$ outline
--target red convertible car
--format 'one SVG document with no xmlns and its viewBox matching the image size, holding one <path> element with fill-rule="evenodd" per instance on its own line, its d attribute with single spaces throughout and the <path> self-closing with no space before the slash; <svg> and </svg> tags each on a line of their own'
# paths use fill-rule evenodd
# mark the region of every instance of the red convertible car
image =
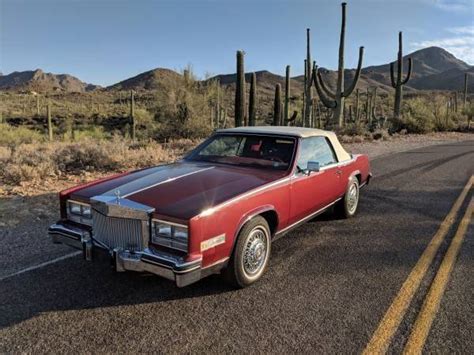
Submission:
<svg viewBox="0 0 474 355">
<path fill-rule="evenodd" d="M 218 131 L 178 162 L 116 175 L 60 192 L 61 219 L 48 229 L 53 242 L 66 244 L 83 250 L 84 258 L 91 261 L 98 252 L 109 253 L 115 269 L 121 271 L 150 272 L 176 282 L 177 286 L 186 286 L 210 274 L 221 273 L 236 287 L 245 287 L 257 281 L 265 271 L 269 260 L 272 242 L 287 232 L 332 206 L 342 217 L 351 217 L 356 213 L 360 188 L 369 182 L 371 175 L 368 157 L 364 155 L 351 155 L 344 150 L 334 133 L 322 130 L 293 127 L 242 127 Z"/>
</svg>

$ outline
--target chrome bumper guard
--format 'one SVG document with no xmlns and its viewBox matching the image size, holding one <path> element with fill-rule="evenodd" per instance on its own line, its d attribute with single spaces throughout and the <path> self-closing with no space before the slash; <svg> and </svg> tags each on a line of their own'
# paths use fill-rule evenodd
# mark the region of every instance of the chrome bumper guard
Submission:
<svg viewBox="0 0 474 355">
<path fill-rule="evenodd" d="M 67 245 L 82 250 L 84 259 L 91 261 L 94 259 L 95 251 L 107 251 L 111 257 L 113 266 L 117 272 L 131 271 L 142 272 L 149 272 L 165 278 L 174 281 L 178 287 L 186 286 L 199 280 L 204 276 L 202 272 L 202 259 L 189 262 L 184 261 L 183 258 L 147 248 L 145 250 L 137 252 L 131 252 L 126 250 L 116 249 L 111 250 L 94 239 L 90 231 L 81 228 L 66 222 L 59 222 L 50 226 L 48 233 L 51 237 L 53 242 Z"/>
</svg>

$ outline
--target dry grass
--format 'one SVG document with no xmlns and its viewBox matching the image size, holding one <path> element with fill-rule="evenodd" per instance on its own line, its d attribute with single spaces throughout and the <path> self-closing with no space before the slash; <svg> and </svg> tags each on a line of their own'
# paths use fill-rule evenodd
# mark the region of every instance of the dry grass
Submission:
<svg viewBox="0 0 474 355">
<path fill-rule="evenodd" d="M 26 182 L 31 183 L 36 183 L 44 179 L 60 177 L 64 175 L 79 175 L 85 172 L 110 172 L 121 171 L 145 167 L 176 160 L 198 143 L 198 141 L 180 139 L 164 144 L 160 144 L 152 141 L 138 144 L 116 138 L 109 141 L 100 141 L 88 139 L 73 143 L 22 143 L 16 146 L 0 146 L 0 162 L 3 167 L 0 172 L 1 182 L 6 185 L 18 185 Z"/>
</svg>

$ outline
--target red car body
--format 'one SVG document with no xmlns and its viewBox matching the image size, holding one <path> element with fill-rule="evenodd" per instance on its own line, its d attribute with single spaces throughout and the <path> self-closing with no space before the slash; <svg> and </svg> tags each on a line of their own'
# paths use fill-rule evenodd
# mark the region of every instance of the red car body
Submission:
<svg viewBox="0 0 474 355">
<path fill-rule="evenodd" d="M 323 211 L 344 197 L 348 183 L 355 176 L 362 187 L 371 178 L 369 162 L 367 155 L 353 155 L 348 159 L 307 174 L 298 174 L 296 163 L 303 131 L 306 136 L 321 134 L 328 137 L 326 131 L 284 128 L 272 129 L 266 127 L 225 130 L 215 134 L 236 133 L 287 137 L 295 140 L 295 149 L 289 168 L 285 170 L 272 170 L 184 160 L 174 163 L 117 175 L 60 192 L 61 218 L 49 231 L 54 241 L 82 248 L 87 259 L 92 257 L 92 250 L 101 249 L 108 250 L 112 257 L 117 258 L 125 251 L 125 258 L 143 259 L 148 260 L 141 252 L 159 256 L 157 260 L 149 260 L 151 265 L 129 266 L 115 260 L 117 270 L 149 271 L 176 281 L 179 286 L 187 285 L 209 274 L 217 273 L 225 267 L 231 255 L 239 232 L 248 221 L 259 215 L 267 219 L 273 240 Z M 68 219 L 66 201 L 74 201 L 86 205 L 93 204 L 97 196 L 107 196 L 106 203 L 119 205 L 125 201 L 140 207 L 147 206 L 149 219 L 169 222 L 173 225 L 187 227 L 188 238 L 187 250 L 179 251 L 153 244 L 149 236 L 146 244 L 139 251 L 121 250 L 111 245 L 95 245 L 94 226 L 86 226 Z M 151 224 L 148 219 L 143 226 Z"/>
</svg>

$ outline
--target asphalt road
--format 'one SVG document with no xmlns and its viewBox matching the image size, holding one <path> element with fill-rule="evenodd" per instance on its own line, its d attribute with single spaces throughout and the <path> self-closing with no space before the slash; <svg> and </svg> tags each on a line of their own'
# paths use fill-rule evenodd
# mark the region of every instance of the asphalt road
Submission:
<svg viewBox="0 0 474 355">
<path fill-rule="evenodd" d="M 172 283 L 154 276 L 130 273 L 114 274 L 105 262 L 86 263 L 78 255 L 6 278 L 10 274 L 71 253 L 71 249 L 50 244 L 44 229 L 50 220 L 41 220 L 22 225 L 0 235 L 0 297 L 0 352 L 152 352 L 273 352 L 350 353 L 363 351 L 407 278 L 474 171 L 474 141 L 436 146 L 381 157 L 372 161 L 374 180 L 362 191 L 358 215 L 350 220 L 335 220 L 329 215 L 321 216 L 297 229 L 275 243 L 269 269 L 259 284 L 242 290 L 232 290 L 216 275 L 181 290 Z M 471 222 L 424 347 L 424 351 L 439 352 L 474 353 L 474 226 Z M 461 207 L 460 211 L 425 275 L 389 345 L 389 353 L 399 353 L 403 350 L 433 279 L 473 194 L 471 189 Z"/>
</svg>

